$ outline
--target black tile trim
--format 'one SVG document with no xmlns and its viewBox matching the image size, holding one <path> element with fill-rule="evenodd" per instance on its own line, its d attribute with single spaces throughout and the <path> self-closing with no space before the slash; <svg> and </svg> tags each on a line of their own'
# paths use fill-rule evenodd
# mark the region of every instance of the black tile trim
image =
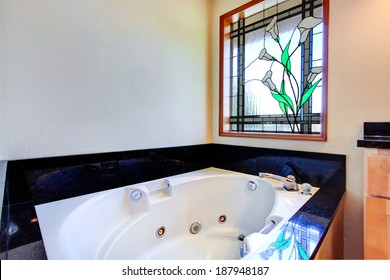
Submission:
<svg viewBox="0 0 390 280">
<path fill-rule="evenodd" d="M 2 210 L 1 251 L 33 242 L 41 239 L 38 224 L 30 223 L 35 216 L 34 205 L 122 186 L 179 174 L 209 167 L 215 167 L 255 175 L 259 172 L 268 172 L 286 176 L 293 173 L 301 182 L 309 182 L 320 188 L 316 195 L 293 218 L 297 220 L 304 212 L 318 217 L 321 221 L 332 218 L 345 191 L 346 171 L 346 159 L 345 155 L 284 150 L 217 144 L 204 144 L 199 145 L 96 154 L 67 156 L 37 159 L 17 160 L 8 162 L 5 187 L 9 194 L 5 196 Z M 17 225 L 23 230 L 23 235 L 16 235 L 10 236 L 6 234 L 9 225 L 5 223 L 9 218 L 21 224 Z M 22 214 L 29 218 L 23 218 Z"/>
<path fill-rule="evenodd" d="M 362 139 L 357 140 L 357 147 L 368 148 L 390 149 L 390 122 L 364 122 L 363 127 L 363 131 L 364 135 Z"/>
</svg>

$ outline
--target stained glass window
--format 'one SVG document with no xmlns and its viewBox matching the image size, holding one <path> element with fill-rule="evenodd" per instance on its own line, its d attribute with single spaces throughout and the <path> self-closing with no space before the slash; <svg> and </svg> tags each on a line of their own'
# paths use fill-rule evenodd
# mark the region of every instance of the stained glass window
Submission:
<svg viewBox="0 0 390 280">
<path fill-rule="evenodd" d="M 220 41 L 221 60 L 220 67 L 220 135 L 230 136 L 271 137 L 312 140 L 326 140 L 326 36 L 328 0 L 256 0 L 221 16 Z"/>
</svg>

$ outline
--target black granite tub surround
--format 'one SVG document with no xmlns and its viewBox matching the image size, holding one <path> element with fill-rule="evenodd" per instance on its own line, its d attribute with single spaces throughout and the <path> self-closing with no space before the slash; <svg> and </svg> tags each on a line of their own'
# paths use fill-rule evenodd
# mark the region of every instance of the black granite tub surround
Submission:
<svg viewBox="0 0 390 280">
<path fill-rule="evenodd" d="M 198 145 L 194 146 L 131 151 L 110 153 L 48 158 L 8 162 L 7 181 L 15 190 L 18 185 L 17 192 L 11 192 L 11 203 L 33 199 L 35 205 L 110 189 L 188 172 L 205 168 L 211 165 L 209 157 L 211 147 L 207 145 Z"/>
<path fill-rule="evenodd" d="M 357 140 L 357 147 L 369 148 L 390 149 L 390 122 L 365 122 L 363 125 L 363 133 L 364 135 L 362 139 Z"/>
<path fill-rule="evenodd" d="M 306 152 L 298 151 L 284 150 L 260 148 L 241 146 L 223 145 L 219 144 L 214 146 L 214 158 L 213 163 L 215 167 L 254 175 L 258 175 L 259 172 L 263 172 L 275 174 L 283 176 L 294 175 L 299 183 L 304 183 L 306 182 L 318 187 L 337 188 L 345 188 L 346 172 L 345 159 L 345 155 Z"/>
<path fill-rule="evenodd" d="M 311 217 L 312 226 L 317 226 L 314 217 L 318 218 L 317 225 L 320 229 L 320 240 L 327 227 L 326 221 L 330 222 L 345 191 L 345 156 L 341 155 L 269 149 L 217 144 L 206 144 L 190 146 L 85 155 L 12 161 L 8 162 L 6 178 L 6 191 L 8 195 L 4 197 L 2 216 L 1 252 L 41 239 L 38 224 L 35 219 L 35 205 L 137 183 L 184 173 L 210 167 L 215 167 L 255 175 L 259 172 L 266 172 L 286 176 L 290 174 L 295 175 L 299 182 L 308 182 L 321 189 L 302 208 L 293 218 L 296 222 L 305 223 L 305 213 Z M 9 235 L 9 229 L 12 224 L 16 224 L 20 231 Z M 30 230 L 31 239 L 25 238 Z M 26 217 L 21 217 L 23 212 Z"/>
<path fill-rule="evenodd" d="M 170 176 L 201 169 L 211 166 L 210 159 L 210 145 L 197 145 L 180 147 L 107 153 L 22 160 L 8 161 L 7 166 L 5 188 L 1 220 L 0 253 L 24 245 L 37 241 L 42 239 L 38 223 L 36 220 L 35 205 L 73 197 L 132 184 Z"/>
</svg>

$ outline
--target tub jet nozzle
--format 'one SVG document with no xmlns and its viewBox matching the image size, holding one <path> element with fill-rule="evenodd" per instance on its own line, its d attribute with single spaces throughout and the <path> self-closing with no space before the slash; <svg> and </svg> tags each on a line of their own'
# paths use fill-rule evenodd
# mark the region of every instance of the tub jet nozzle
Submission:
<svg viewBox="0 0 390 280">
<path fill-rule="evenodd" d="M 142 195 L 142 192 L 138 190 L 134 190 L 131 194 L 131 198 L 136 201 L 140 199 L 141 199 Z"/>
<path fill-rule="evenodd" d="M 244 241 L 245 237 L 245 235 L 243 234 L 241 234 L 236 238 L 240 241 Z"/>
<path fill-rule="evenodd" d="M 248 182 L 247 186 L 250 191 L 255 191 L 257 188 L 257 184 L 253 181 L 252 180 Z"/>
<path fill-rule="evenodd" d="M 200 231 L 201 227 L 201 225 L 197 222 L 193 222 L 195 223 L 192 223 L 190 227 L 190 231 L 192 234 L 196 234 Z"/>
</svg>

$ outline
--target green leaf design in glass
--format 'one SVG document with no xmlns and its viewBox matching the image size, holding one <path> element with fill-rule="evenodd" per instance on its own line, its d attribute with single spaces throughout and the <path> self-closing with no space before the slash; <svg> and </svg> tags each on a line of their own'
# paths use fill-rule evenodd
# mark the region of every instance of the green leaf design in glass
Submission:
<svg viewBox="0 0 390 280">
<path fill-rule="evenodd" d="M 298 252 L 300 259 L 304 260 L 308 260 L 309 258 L 306 252 L 302 247 L 299 242 L 296 242 L 297 248 L 298 248 Z"/>
<path fill-rule="evenodd" d="M 280 102 L 279 101 L 279 106 L 283 113 L 286 114 L 288 113 L 288 108 L 284 103 Z"/>
<path fill-rule="evenodd" d="M 280 92 L 281 95 L 286 95 L 285 86 L 285 80 L 283 79 L 281 83 L 281 87 Z"/>
<path fill-rule="evenodd" d="M 304 92 L 301 98 L 301 100 L 299 104 L 298 111 L 310 97 L 313 93 L 318 84 L 320 83 L 321 79 L 320 79 Z"/>
<path fill-rule="evenodd" d="M 288 113 L 288 108 L 290 108 L 292 112 L 294 107 L 292 99 L 286 94 L 285 87 L 285 80 L 282 80 L 280 92 L 278 93 L 275 89 L 273 92 L 275 93 L 271 93 L 274 98 L 278 101 L 279 101 L 279 105 L 283 113 L 286 114 Z"/>
<path fill-rule="evenodd" d="M 280 110 L 284 114 L 286 121 L 290 128 L 292 133 L 296 132 L 301 133 L 302 126 L 299 121 L 302 107 L 312 96 L 322 79 L 317 78 L 322 71 L 322 66 L 310 66 L 309 74 L 304 68 L 309 66 L 302 62 L 303 58 L 301 56 L 301 64 L 300 71 L 293 72 L 292 70 L 299 70 L 292 67 L 292 63 L 298 58 L 300 52 L 306 43 L 311 44 L 308 40 L 311 31 L 317 26 L 322 23 L 322 19 L 311 16 L 307 17 L 300 21 L 294 30 L 289 39 L 282 40 L 288 44 L 282 44 L 278 27 L 277 16 L 274 16 L 270 22 L 265 28 L 263 49 L 261 49 L 257 59 L 263 63 L 268 63 L 269 67 L 262 79 L 252 79 L 249 81 L 261 81 L 268 89 L 273 97 L 278 103 Z M 278 47 L 273 43 L 272 55 L 268 52 L 266 44 L 266 37 L 269 33 L 273 40 L 277 43 Z M 274 242 L 273 246 L 283 248 L 282 244 L 289 245 L 292 240 L 283 238 L 282 234 L 279 241 Z M 272 78 L 273 74 L 276 74 L 274 80 L 281 79 L 280 89 L 278 89 Z M 293 36 L 295 31 L 300 31 L 299 43 Z M 301 79 L 305 80 L 305 85 L 302 85 Z M 275 51 L 278 51 L 278 55 L 273 56 Z M 301 78 L 301 72 L 305 73 Z M 309 113 L 305 110 L 304 114 Z M 268 41 L 272 41 L 269 37 Z M 252 65 L 253 61 L 248 67 Z"/>
<path fill-rule="evenodd" d="M 291 64 L 289 52 L 289 48 L 291 43 L 291 40 L 290 40 L 283 51 L 281 59 L 281 61 L 285 69 L 286 70 L 288 75 L 292 74 L 291 73 Z"/>
<path fill-rule="evenodd" d="M 287 239 L 285 239 L 285 231 L 284 231 L 280 233 L 276 241 L 270 244 L 270 247 L 274 247 L 280 252 L 286 249 L 290 246 L 291 242 L 291 236 Z"/>
<path fill-rule="evenodd" d="M 292 110 L 293 110 L 292 107 L 292 102 L 291 98 L 287 95 L 284 95 L 272 93 L 272 95 L 276 100 L 285 105 Z M 287 109 L 285 113 L 284 111 L 285 115 L 287 113 Z"/>
</svg>

